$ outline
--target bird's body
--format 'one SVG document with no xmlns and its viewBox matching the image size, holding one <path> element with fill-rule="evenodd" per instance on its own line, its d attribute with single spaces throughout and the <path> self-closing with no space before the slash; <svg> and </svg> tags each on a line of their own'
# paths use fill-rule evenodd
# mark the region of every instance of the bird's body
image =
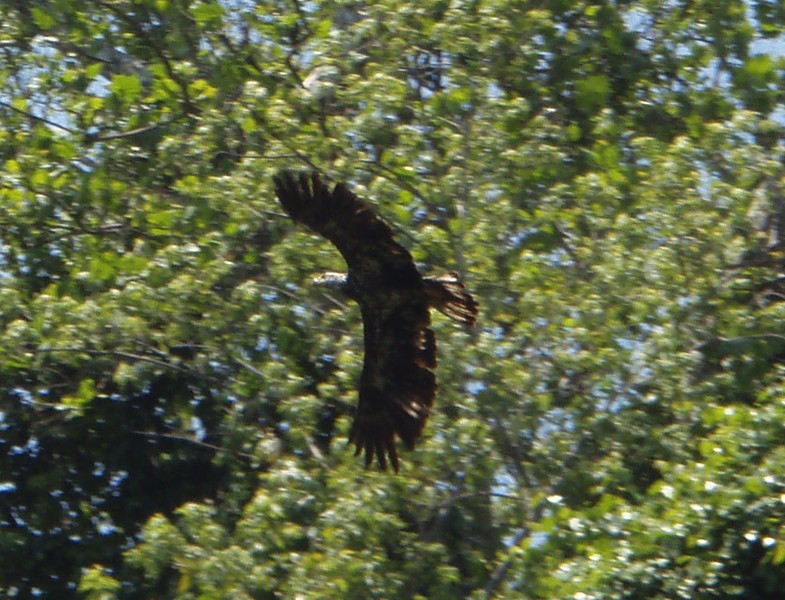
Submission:
<svg viewBox="0 0 785 600">
<path fill-rule="evenodd" d="M 340 183 L 330 190 L 316 174 L 297 176 L 285 171 L 275 178 L 276 193 L 287 214 L 330 240 L 342 254 L 349 268 L 348 274 L 324 273 L 315 282 L 336 287 L 360 305 L 364 326 L 365 357 L 359 388 L 359 404 L 349 439 L 356 444 L 358 454 L 364 451 L 367 465 L 376 456 L 380 466 L 385 467 L 388 459 L 397 472 L 399 466 L 395 437 L 400 438 L 410 450 L 421 435 L 435 396 L 436 345 L 430 322 L 429 307 L 435 307 L 454 319 L 471 327 L 476 320 L 477 304 L 454 273 L 425 278 L 418 271 L 409 252 L 395 241 L 391 230 L 369 207 Z"/>
<path fill-rule="evenodd" d="M 422 279 L 425 287 L 426 297 L 429 308 L 434 308 L 447 316 L 469 328 L 474 326 L 476 319 L 476 303 L 463 284 L 456 273 L 450 272 L 434 276 L 423 276 Z M 323 272 L 312 279 L 314 284 L 338 290 L 343 295 L 352 300 L 359 301 L 360 296 L 356 281 L 351 277 L 351 273 Z"/>
</svg>

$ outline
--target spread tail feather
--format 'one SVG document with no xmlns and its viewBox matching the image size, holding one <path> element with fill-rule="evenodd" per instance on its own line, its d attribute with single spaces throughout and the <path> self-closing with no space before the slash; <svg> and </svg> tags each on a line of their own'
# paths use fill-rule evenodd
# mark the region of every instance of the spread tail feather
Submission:
<svg viewBox="0 0 785 600">
<path fill-rule="evenodd" d="M 424 278 L 429 306 L 435 308 L 450 318 L 469 327 L 475 326 L 478 312 L 478 304 L 468 291 L 456 273 L 450 272 L 435 276 Z"/>
</svg>

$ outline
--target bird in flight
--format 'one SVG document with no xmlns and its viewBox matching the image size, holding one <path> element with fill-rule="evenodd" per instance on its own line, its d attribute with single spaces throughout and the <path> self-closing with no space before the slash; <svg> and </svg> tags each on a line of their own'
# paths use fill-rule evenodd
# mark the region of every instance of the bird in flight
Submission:
<svg viewBox="0 0 785 600">
<path fill-rule="evenodd" d="M 389 461 L 396 473 L 399 467 L 396 437 L 411 451 L 421 435 L 434 401 L 437 386 L 433 370 L 436 366 L 436 347 L 434 334 L 430 327 L 430 308 L 434 308 L 469 328 L 476 323 L 478 305 L 454 272 L 425 278 L 420 274 L 409 252 L 394 240 L 392 230 L 366 203 L 356 197 L 345 184 L 339 183 L 330 190 L 317 173 L 299 174 L 284 171 L 274 177 L 276 195 L 291 218 L 326 238 L 340 251 L 348 266 L 348 273 L 324 273 L 313 279 L 316 284 L 334 287 L 360 305 L 364 327 L 364 362 L 359 385 L 359 401 L 349 438 L 356 446 L 355 456 L 364 453 L 367 467 L 375 457 L 383 470 Z"/>
</svg>

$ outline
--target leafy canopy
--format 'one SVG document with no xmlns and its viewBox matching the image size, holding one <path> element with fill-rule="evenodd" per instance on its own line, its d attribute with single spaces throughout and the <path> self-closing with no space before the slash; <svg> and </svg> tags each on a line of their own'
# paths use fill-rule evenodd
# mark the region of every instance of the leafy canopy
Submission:
<svg viewBox="0 0 785 600">
<path fill-rule="evenodd" d="M 0 5 L 0 522 L 0 584 L 2 596 L 234 598 L 780 598 L 785 553 L 783 263 L 782 34 L 785 18 L 781 3 L 761 1 L 410 2 L 115 0 L 87 3 L 61 0 Z M 343 268 L 335 250 L 285 219 L 271 192 L 271 175 L 281 168 L 318 169 L 374 203 L 418 261 L 432 271 L 456 270 L 482 303 L 481 323 L 470 337 L 436 316 L 440 389 L 425 438 L 398 477 L 362 470 L 345 444 L 362 361 L 359 313 L 309 288 L 314 271 Z"/>
</svg>

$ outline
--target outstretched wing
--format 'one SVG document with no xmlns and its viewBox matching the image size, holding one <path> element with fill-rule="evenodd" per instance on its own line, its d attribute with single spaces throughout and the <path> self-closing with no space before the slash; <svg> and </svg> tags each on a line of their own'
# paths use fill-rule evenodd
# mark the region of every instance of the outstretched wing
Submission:
<svg viewBox="0 0 785 600">
<path fill-rule="evenodd" d="M 350 436 L 357 449 L 356 454 L 365 453 L 366 464 L 370 464 L 375 456 L 383 469 L 389 460 L 395 470 L 400 467 L 394 438 L 399 437 L 410 450 L 421 434 L 435 397 L 436 383 L 432 370 L 436 364 L 435 340 L 432 332 L 425 285 L 408 251 L 394 241 L 392 231 L 373 211 L 370 206 L 360 200 L 342 183 L 330 190 L 316 174 L 298 176 L 284 172 L 274 178 L 277 197 L 290 216 L 331 241 L 339 250 L 348 264 L 352 294 L 361 306 L 364 326 L 365 358 L 359 389 L 359 403 Z"/>
</svg>

